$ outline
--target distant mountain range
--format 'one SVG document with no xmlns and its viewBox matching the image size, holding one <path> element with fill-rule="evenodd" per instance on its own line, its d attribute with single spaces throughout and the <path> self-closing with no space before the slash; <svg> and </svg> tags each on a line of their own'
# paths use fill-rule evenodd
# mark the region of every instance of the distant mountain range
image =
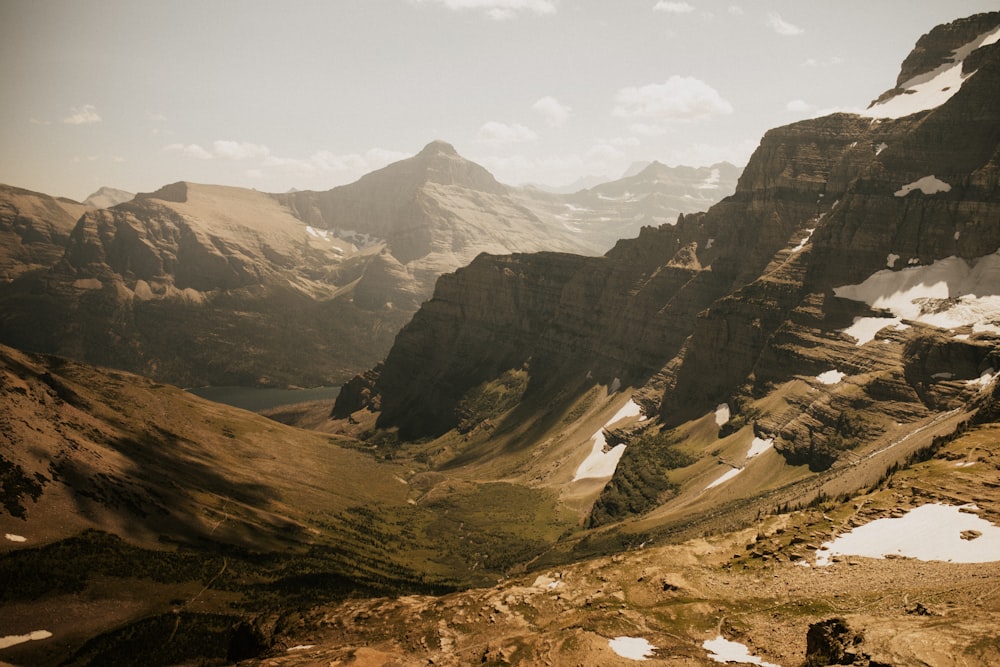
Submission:
<svg viewBox="0 0 1000 667">
<path fill-rule="evenodd" d="M 702 205 L 706 198 L 687 197 L 687 191 L 721 197 L 736 171 L 704 171 L 699 177 L 710 189 L 687 184 L 674 201 L 662 194 L 679 188 L 669 177 L 634 183 L 633 210 L 619 209 L 606 194 L 586 192 L 563 198 L 505 187 L 483 168 L 459 156 L 451 145 L 436 140 L 415 156 L 380 169 L 351 184 L 323 192 L 297 191 L 273 196 L 246 189 L 181 182 L 139 196 L 105 187 L 80 204 L 6 186 L 0 193 L 4 285 L 0 286 L 0 340 L 23 349 L 60 354 L 129 370 L 182 385 L 310 386 L 339 383 L 383 357 L 396 333 L 431 292 L 438 276 L 463 266 L 481 253 L 500 254 L 546 250 L 592 254 L 606 250 L 619 236 L 637 233 L 642 224 L 672 222 L 679 204 Z"/>
</svg>

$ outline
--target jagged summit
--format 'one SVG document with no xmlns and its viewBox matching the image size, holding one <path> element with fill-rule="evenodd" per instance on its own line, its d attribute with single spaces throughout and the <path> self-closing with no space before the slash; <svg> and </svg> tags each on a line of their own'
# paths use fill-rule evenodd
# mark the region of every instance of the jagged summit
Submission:
<svg viewBox="0 0 1000 667">
<path fill-rule="evenodd" d="M 427 144 L 417 155 L 419 157 L 427 157 L 440 154 L 459 157 L 459 155 L 453 145 L 443 140 L 434 140 Z"/>
</svg>

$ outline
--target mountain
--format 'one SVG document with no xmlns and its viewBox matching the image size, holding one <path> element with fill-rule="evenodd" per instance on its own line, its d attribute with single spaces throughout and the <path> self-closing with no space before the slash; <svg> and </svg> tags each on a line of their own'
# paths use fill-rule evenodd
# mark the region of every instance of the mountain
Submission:
<svg viewBox="0 0 1000 667">
<path fill-rule="evenodd" d="M 0 279 L 8 283 L 24 273 L 50 266 L 58 260 L 62 253 L 77 219 L 91 207 L 65 198 L 55 198 L 44 194 L 0 184 Z"/>
<path fill-rule="evenodd" d="M 864 116 L 840 114 L 774 129 L 764 136 L 733 194 L 708 210 L 640 231 L 599 258 L 557 251 L 484 255 L 442 277 L 382 361 L 345 385 L 329 419 L 309 432 L 206 401 L 149 378 L 0 346 L 0 593 L 5 621 L 0 657 L 15 664 L 197 664 L 302 665 L 629 664 L 640 659 L 685 664 L 997 665 L 1000 615 L 1000 381 L 1000 180 L 1000 109 L 1000 11 L 937 28 L 918 41 L 919 63 Z M 237 292 L 256 267 L 269 285 L 289 277 L 280 270 L 312 258 L 291 232 L 307 216 L 319 249 L 333 243 L 348 259 L 380 253 L 398 264 L 430 237 L 431 248 L 455 243 L 456 226 L 435 237 L 416 215 L 399 215 L 399 201 L 429 206 L 427 192 L 454 185 L 445 201 L 458 210 L 474 180 L 485 201 L 506 194 L 439 146 L 406 167 L 434 162 L 433 183 L 368 201 L 356 192 L 288 199 L 182 183 L 80 220 L 57 267 L 36 273 L 49 279 L 74 267 L 90 267 L 77 277 L 137 292 L 139 274 L 155 295 L 229 281 L 243 308 L 262 287 Z M 344 210 L 380 210 L 380 227 L 343 228 Z M 297 287 L 302 293 L 330 289 L 322 275 Z M 923 85 L 958 69 L 960 85 Z M 264 212 L 255 227 L 238 217 L 243 208 Z M 190 271 L 160 269 L 194 253 Z M 222 263 L 196 240 L 211 233 Z M 159 227 L 132 222 L 156 207 Z"/>
<path fill-rule="evenodd" d="M 938 54 L 908 72 L 900 93 L 906 114 L 886 113 L 894 95 L 883 96 L 866 115 L 837 114 L 768 131 L 743 173 L 735 193 L 703 213 L 682 216 L 675 224 L 643 228 L 638 238 L 623 240 L 601 258 L 551 253 L 479 256 L 472 264 L 440 279 L 434 294 L 400 333 L 383 363 L 345 385 L 331 414 L 347 433 L 366 423 L 412 442 L 464 433 L 461 445 L 432 448 L 435 467 L 477 466 L 591 500 L 586 525 L 596 528 L 640 515 L 646 527 L 669 532 L 727 500 L 768 498 L 769 503 L 810 494 L 849 493 L 872 483 L 938 437 L 955 431 L 1000 369 L 1000 225 L 1000 186 L 997 181 L 1000 111 L 993 102 L 1000 87 L 1000 13 L 989 13 L 934 30 L 918 42 L 917 52 Z M 961 87 L 919 89 L 936 73 L 959 70 Z M 565 416 L 592 412 L 594 425 L 568 431 Z"/>
<path fill-rule="evenodd" d="M 593 184 L 586 189 L 563 195 L 548 194 L 537 190 L 520 190 L 525 204 L 552 222 L 563 226 L 603 252 L 614 246 L 618 239 L 636 237 L 643 226 L 655 226 L 674 223 L 679 215 L 702 211 L 734 191 L 742 169 L 725 162 L 706 167 L 670 167 L 656 161 L 646 164 L 637 172 L 607 183 Z"/>
<path fill-rule="evenodd" d="M 122 190 L 106 186 L 100 188 L 85 199 L 84 203 L 89 206 L 100 209 L 107 208 L 130 201 L 134 198 L 135 194 Z"/>
<path fill-rule="evenodd" d="M 417 155 L 328 192 L 298 192 L 274 195 L 243 189 L 180 182 L 105 209 L 84 211 L 69 234 L 48 245 L 44 260 L 7 270 L 16 280 L 0 289 L 0 339 L 22 349 L 59 354 L 132 371 L 182 385 L 336 385 L 383 356 L 397 331 L 431 292 L 437 276 L 467 263 L 478 254 L 546 249 L 585 251 L 590 249 L 559 226 L 544 222 L 521 204 L 483 168 L 460 157 L 448 143 L 433 142 Z M 58 223 L 66 231 L 69 215 L 57 208 Z M 24 254 L 20 237 L 11 239 L 12 252 Z"/>
</svg>

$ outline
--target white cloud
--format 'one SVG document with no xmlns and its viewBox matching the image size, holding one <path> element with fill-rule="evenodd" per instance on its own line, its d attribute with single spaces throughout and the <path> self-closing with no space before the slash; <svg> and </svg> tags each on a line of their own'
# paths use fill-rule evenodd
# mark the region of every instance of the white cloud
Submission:
<svg viewBox="0 0 1000 667">
<path fill-rule="evenodd" d="M 377 148 L 373 148 L 363 153 L 337 154 L 327 150 L 320 150 L 305 158 L 289 158 L 270 155 L 264 159 L 261 166 L 288 173 L 304 175 L 338 174 L 356 177 L 385 166 L 388 164 L 411 156 L 411 154 Z M 249 170 L 262 175 L 263 170 Z"/>
<path fill-rule="evenodd" d="M 156 122 L 164 122 L 168 120 L 165 115 L 161 113 L 157 112 L 147 112 L 146 116 L 148 120 Z"/>
<path fill-rule="evenodd" d="M 631 128 L 633 132 L 644 134 L 660 133 L 657 128 L 666 122 L 699 120 L 733 113 L 733 106 L 713 88 L 697 78 L 673 75 L 664 84 L 650 84 L 639 87 L 628 87 L 620 89 L 615 97 L 616 104 L 612 111 L 615 116 L 638 121 Z"/>
<path fill-rule="evenodd" d="M 188 157 L 192 157 L 200 159 L 211 159 L 213 155 L 198 144 L 191 144 L 173 143 L 164 147 L 164 151 L 174 152 L 178 152 Z"/>
<path fill-rule="evenodd" d="M 654 10 L 668 13 L 679 14 L 692 13 L 695 8 L 690 4 L 686 2 L 682 2 L 665 0 L 659 0 L 654 7 Z"/>
<path fill-rule="evenodd" d="M 802 64 L 802 66 L 807 67 L 830 66 L 836 66 L 844 64 L 847 60 L 843 57 L 839 56 L 831 56 L 831 57 L 823 61 L 822 62 L 814 58 L 807 58 Z"/>
<path fill-rule="evenodd" d="M 409 0 L 415 4 L 433 3 L 443 6 L 451 10 L 484 10 L 489 17 L 495 20 L 505 20 L 514 18 L 521 12 L 527 11 L 540 15 L 555 14 L 557 0 Z"/>
<path fill-rule="evenodd" d="M 51 124 L 51 122 L 47 120 L 41 120 L 34 117 L 30 117 L 29 122 L 34 125 L 42 125 L 42 126 Z"/>
<path fill-rule="evenodd" d="M 626 154 L 617 147 L 607 143 L 601 143 L 593 146 L 587 151 L 586 157 L 589 162 L 610 163 L 623 160 Z"/>
<path fill-rule="evenodd" d="M 559 127 L 563 125 L 567 119 L 571 111 L 571 107 L 561 103 L 555 98 L 551 96 L 547 96 L 539 99 L 532 105 L 532 109 L 540 113 L 544 117 L 547 124 L 552 127 Z"/>
<path fill-rule="evenodd" d="M 74 125 L 92 124 L 101 122 L 101 116 L 97 113 L 95 105 L 84 105 L 81 107 L 73 107 L 70 115 L 62 119 L 62 123 Z"/>
<path fill-rule="evenodd" d="M 749 139 L 734 144 L 718 145 L 713 145 L 702 143 L 694 143 L 679 145 L 673 150 L 664 155 L 662 159 L 669 164 L 673 164 L 693 166 L 709 166 L 719 162 L 726 161 L 738 166 L 746 165 L 752 153 L 759 146 L 759 139 Z"/>
<path fill-rule="evenodd" d="M 786 105 L 786 110 L 790 112 L 808 112 L 814 110 L 814 106 L 800 99 L 796 99 L 788 102 Z"/>
<path fill-rule="evenodd" d="M 213 142 L 212 152 L 215 156 L 225 158 L 240 160 L 254 158 L 265 158 L 270 155 L 270 150 L 265 146 L 248 142 L 240 142 L 228 140 L 218 140 Z"/>
<path fill-rule="evenodd" d="M 490 121 L 481 126 L 477 133 L 477 140 L 485 143 L 496 144 L 522 143 L 532 141 L 538 138 L 537 134 L 529 128 L 519 124 L 508 124 L 495 121 Z"/>
<path fill-rule="evenodd" d="M 792 36 L 802 34 L 805 30 L 782 19 L 780 15 L 776 13 L 769 13 L 767 20 L 767 25 L 780 35 Z"/>
<path fill-rule="evenodd" d="M 738 5 L 730 5 L 727 9 L 728 13 L 732 15 L 742 15 L 745 13 L 742 7 Z"/>
</svg>

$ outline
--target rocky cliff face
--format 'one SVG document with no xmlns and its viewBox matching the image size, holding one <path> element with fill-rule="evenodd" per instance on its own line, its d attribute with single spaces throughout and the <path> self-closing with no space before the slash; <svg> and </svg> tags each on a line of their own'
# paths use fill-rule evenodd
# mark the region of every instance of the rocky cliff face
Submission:
<svg viewBox="0 0 1000 667">
<path fill-rule="evenodd" d="M 993 43 L 1000 32 L 1000 13 L 990 13 L 940 28 L 922 38 L 894 90 L 881 97 L 869 115 L 837 114 L 768 131 L 741 177 L 735 193 L 704 213 L 682 216 L 676 224 L 644 228 L 638 239 L 621 241 L 602 258 L 587 258 L 555 254 L 487 256 L 440 280 L 434 295 L 400 333 L 383 366 L 355 382 L 359 391 L 344 392 L 333 414 L 346 415 L 363 408 L 380 408 L 379 424 L 409 438 L 440 434 L 456 425 L 456 405 L 470 389 L 510 368 L 529 367 L 531 379 L 525 400 L 562 386 L 629 385 L 646 413 L 664 426 L 684 428 L 725 402 L 728 425 L 721 419 L 720 439 L 738 431 L 772 444 L 789 462 L 822 470 L 881 442 L 902 423 L 916 426 L 972 399 L 996 358 L 1000 284 L 989 278 L 1000 243 L 997 149 L 1000 144 L 1000 49 Z M 912 82 L 916 76 L 931 79 L 943 65 L 965 72 L 946 97 Z M 955 360 L 954 371 L 926 365 L 930 358 Z M 859 332 L 865 325 L 881 331 L 874 340 Z M 933 295 L 917 285 L 940 285 Z"/>
</svg>

